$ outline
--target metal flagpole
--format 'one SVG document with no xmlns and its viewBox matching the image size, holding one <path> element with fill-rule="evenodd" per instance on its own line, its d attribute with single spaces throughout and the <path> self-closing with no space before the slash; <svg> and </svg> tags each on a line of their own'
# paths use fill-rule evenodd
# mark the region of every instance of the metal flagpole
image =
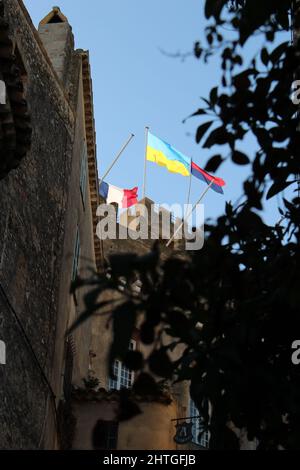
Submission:
<svg viewBox="0 0 300 470">
<path fill-rule="evenodd" d="M 103 178 L 99 178 L 98 185 L 99 185 L 98 188 L 99 194 L 100 192 L 100 188 L 102 183 L 107 176 L 126 148 L 134 137 L 134 133 L 133 135 L 132 132 L 130 136 L 124 145 L 122 147 L 113 161 L 107 170 L 102 177 Z M 102 229 L 101 232 L 101 237 L 100 241 L 102 249 L 103 257 L 104 255 L 104 250 L 102 236 Z"/>
<path fill-rule="evenodd" d="M 184 216 L 186 219 L 189 204 L 190 200 L 191 191 L 192 177 L 192 173 L 190 173 L 189 186 L 188 192 L 187 205 L 186 212 Z"/>
<path fill-rule="evenodd" d="M 144 169 L 143 186 L 143 199 L 145 198 L 146 188 L 146 179 L 147 161 L 147 155 L 148 137 L 149 127 L 146 126 L 145 129 L 145 152 Z"/>
<path fill-rule="evenodd" d="M 101 184 L 110 172 L 113 167 L 120 157 L 133 138 L 135 136 L 132 133 L 126 142 L 120 150 L 115 158 L 103 176 L 99 180 L 99 191 L 100 189 Z"/>
<path fill-rule="evenodd" d="M 214 182 L 214 180 L 211 180 L 211 181 L 205 190 L 204 190 L 199 199 L 194 205 L 189 213 L 187 214 L 186 218 L 187 220 L 194 211 L 196 207 L 203 199 L 210 188 Z M 181 229 L 185 222 L 185 218 L 182 223 L 180 225 L 176 230 L 173 235 L 169 240 L 166 245 L 166 247 L 168 247 Z"/>
</svg>

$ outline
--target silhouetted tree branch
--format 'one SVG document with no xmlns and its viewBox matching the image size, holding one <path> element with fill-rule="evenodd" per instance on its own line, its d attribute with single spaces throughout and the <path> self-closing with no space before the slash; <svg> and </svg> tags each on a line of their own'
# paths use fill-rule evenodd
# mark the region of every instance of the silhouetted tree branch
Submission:
<svg viewBox="0 0 300 470">
<path fill-rule="evenodd" d="M 297 449 L 300 445 L 300 369 L 291 362 L 292 345 L 300 330 L 300 280 L 299 259 L 300 199 L 297 190 L 300 142 L 298 108 L 291 100 L 292 83 L 299 74 L 299 40 L 292 44 L 287 40 L 278 44 L 278 35 L 289 31 L 291 10 L 296 28 L 299 24 L 298 3 L 282 0 L 247 0 L 235 3 L 239 8 L 228 10 L 226 1 L 205 0 L 205 14 L 209 24 L 206 30 L 207 44 L 195 43 L 195 57 L 208 60 L 211 54 L 219 53 L 221 84 L 211 90 L 209 97 L 203 99 L 204 106 L 192 114 L 203 121 L 196 132 L 196 142 L 204 148 L 213 150 L 206 168 L 215 172 L 228 158 L 236 165 L 248 165 L 249 175 L 245 182 L 243 202 L 237 208 L 226 202 L 225 214 L 206 227 L 206 239 L 203 249 L 186 258 L 174 257 L 162 262 L 156 246 L 147 257 L 120 255 L 110 260 L 109 273 L 99 273 L 93 296 L 87 299 L 87 310 L 92 315 L 95 311 L 96 299 L 107 289 L 120 290 L 121 282 L 127 286 L 126 299 L 112 313 L 114 336 L 111 352 L 111 362 L 118 356 L 132 369 L 144 371 L 145 361 L 139 354 L 127 351 L 132 331 L 142 316 L 141 341 L 154 347 L 148 363 L 151 372 L 164 378 L 191 381 L 191 394 L 211 433 L 210 449 L 238 449 L 240 445 L 238 430 L 245 430 L 249 440 L 257 439 L 259 449 Z M 262 213 L 266 200 L 276 196 L 280 197 L 284 209 L 279 210 L 284 223 L 271 227 L 262 222 Z M 244 47 L 253 36 L 260 36 L 259 52 L 246 66 Z M 249 136 L 255 137 L 257 148 L 254 154 L 248 154 L 239 147 Z M 175 363 L 171 360 L 170 352 L 178 342 L 184 344 L 184 354 Z M 142 286 L 140 296 L 130 292 L 132 283 L 139 277 Z M 224 25 L 230 26 L 236 34 L 224 39 Z M 172 338 L 168 347 L 162 340 L 162 332 Z M 284 197 L 284 191 L 288 186 L 292 190 L 290 200 Z"/>
</svg>

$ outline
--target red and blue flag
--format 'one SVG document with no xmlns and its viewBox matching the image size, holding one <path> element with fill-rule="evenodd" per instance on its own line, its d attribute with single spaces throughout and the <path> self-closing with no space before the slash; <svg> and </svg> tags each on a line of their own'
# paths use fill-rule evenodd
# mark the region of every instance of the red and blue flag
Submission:
<svg viewBox="0 0 300 470">
<path fill-rule="evenodd" d="M 211 188 L 212 189 L 216 192 L 220 194 L 224 194 L 222 187 L 226 184 L 224 180 L 218 177 L 213 176 L 208 173 L 204 170 L 200 168 L 197 164 L 192 161 L 191 166 L 191 174 L 197 178 L 208 184 L 209 184 L 213 181 Z"/>
</svg>

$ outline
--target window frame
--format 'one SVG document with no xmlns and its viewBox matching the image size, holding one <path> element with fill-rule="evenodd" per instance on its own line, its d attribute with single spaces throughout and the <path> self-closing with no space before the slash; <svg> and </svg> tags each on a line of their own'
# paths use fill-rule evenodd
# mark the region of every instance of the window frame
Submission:
<svg viewBox="0 0 300 470">
<path fill-rule="evenodd" d="M 119 425 L 118 421 L 112 421 L 98 420 L 95 427 L 102 428 L 103 436 L 101 436 L 101 440 L 97 442 L 93 435 L 93 445 L 94 449 L 99 450 L 117 450 L 119 430 Z M 98 434 L 100 432 L 98 428 Z"/>
<path fill-rule="evenodd" d="M 128 368 L 124 366 L 123 362 L 116 358 L 113 365 L 113 371 L 116 377 L 116 379 L 109 378 L 108 385 L 108 390 L 120 390 L 123 388 L 130 389 L 134 383 L 135 375 L 134 371 L 129 370 Z M 135 351 L 137 344 L 135 340 L 131 339 L 129 349 Z"/>
</svg>

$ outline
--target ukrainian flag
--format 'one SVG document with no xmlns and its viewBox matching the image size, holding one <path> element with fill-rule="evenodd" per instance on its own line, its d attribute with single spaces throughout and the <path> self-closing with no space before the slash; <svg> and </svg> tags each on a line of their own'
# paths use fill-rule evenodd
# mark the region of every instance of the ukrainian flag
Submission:
<svg viewBox="0 0 300 470">
<path fill-rule="evenodd" d="M 178 173 L 184 176 L 190 176 L 191 172 L 191 158 L 187 157 L 180 152 L 175 149 L 169 144 L 155 136 L 149 132 L 148 134 L 147 155 L 147 160 L 154 162 L 161 166 L 165 166 L 169 171 L 174 173 Z"/>
</svg>

